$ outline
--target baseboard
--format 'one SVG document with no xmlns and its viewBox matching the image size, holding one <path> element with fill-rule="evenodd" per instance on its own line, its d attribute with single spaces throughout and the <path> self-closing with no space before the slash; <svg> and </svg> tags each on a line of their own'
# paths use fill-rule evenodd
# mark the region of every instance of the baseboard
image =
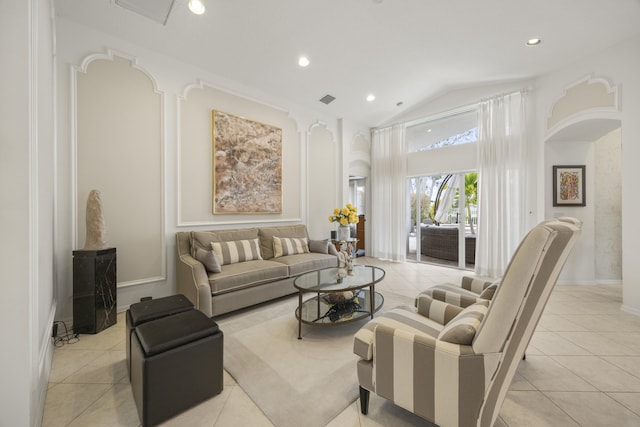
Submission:
<svg viewBox="0 0 640 427">
<path fill-rule="evenodd" d="M 640 310 L 626 305 L 622 305 L 621 308 L 621 310 L 625 312 L 636 316 L 640 316 Z"/>
<path fill-rule="evenodd" d="M 40 425 L 43 418 L 47 391 L 52 362 L 54 347 L 52 337 L 53 326 L 57 305 L 56 301 L 53 300 L 47 322 L 47 327 L 41 339 L 39 350 L 38 371 L 37 386 L 34 392 L 36 400 L 35 410 L 37 412 L 33 415 L 33 421 Z"/>
<path fill-rule="evenodd" d="M 558 280 L 556 284 L 561 286 L 570 285 L 591 286 L 593 286 L 599 284 L 595 281 L 588 281 L 582 280 L 584 281 L 568 280 L 561 280 L 563 281 Z"/>
<path fill-rule="evenodd" d="M 620 280 L 599 280 L 598 279 L 597 284 L 602 285 L 622 285 L 624 281 Z"/>
</svg>

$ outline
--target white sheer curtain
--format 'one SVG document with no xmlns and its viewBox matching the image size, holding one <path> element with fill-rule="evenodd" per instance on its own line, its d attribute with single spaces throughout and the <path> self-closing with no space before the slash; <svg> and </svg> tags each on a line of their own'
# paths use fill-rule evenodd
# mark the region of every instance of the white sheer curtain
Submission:
<svg viewBox="0 0 640 427">
<path fill-rule="evenodd" d="M 372 193 L 371 214 L 371 251 L 373 257 L 397 261 L 404 261 L 406 254 L 407 224 L 405 199 L 406 181 L 405 125 L 395 125 L 392 127 L 374 130 L 372 136 L 371 159 L 371 189 Z"/>
<path fill-rule="evenodd" d="M 526 90 L 521 92 L 503 95 L 481 102 L 479 110 L 479 119 L 478 218 L 478 235 L 475 270 L 476 274 L 492 277 L 501 277 L 509 260 L 524 234 L 525 222 L 525 186 Z"/>
</svg>

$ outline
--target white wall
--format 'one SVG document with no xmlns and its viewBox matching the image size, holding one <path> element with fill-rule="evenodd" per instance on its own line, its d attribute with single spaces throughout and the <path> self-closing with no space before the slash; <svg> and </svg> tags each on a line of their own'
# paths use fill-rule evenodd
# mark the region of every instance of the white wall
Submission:
<svg viewBox="0 0 640 427">
<path fill-rule="evenodd" d="M 330 231 L 336 226 L 327 220 L 335 207 L 341 207 L 341 183 L 339 175 L 341 168 L 340 161 L 336 160 L 342 158 L 340 151 L 341 146 L 332 133 L 324 125 L 318 124 L 312 127 L 309 138 L 306 163 L 310 175 L 318 178 L 310 180 L 307 185 L 308 222 L 308 231 L 312 239 L 323 239 L 330 238 Z"/>
<path fill-rule="evenodd" d="M 40 426 L 52 356 L 51 329 L 55 308 L 54 297 L 54 267 L 53 263 L 55 171 L 54 118 L 54 70 L 53 66 L 54 44 L 50 0 L 30 0 L 17 2 L 0 2 L 0 56 L 5 64 L 0 75 L 0 215 L 0 232 L 2 239 L 0 246 L 0 266 L 3 276 L 3 297 L 0 301 L 0 315 L 4 325 L 1 336 L 4 348 L 0 357 L 0 426 Z"/>
<path fill-rule="evenodd" d="M 118 310 L 122 311 L 143 296 L 161 296 L 175 293 L 175 232 L 181 230 L 227 228 L 307 222 L 313 238 L 328 237 L 329 222 L 327 218 L 334 204 L 341 201 L 342 180 L 347 180 L 347 174 L 341 175 L 341 120 L 305 109 L 285 99 L 244 86 L 240 83 L 223 79 L 211 73 L 67 20 L 57 20 L 58 59 L 58 93 L 60 154 L 58 160 L 58 178 L 60 190 L 57 198 L 60 213 L 58 223 L 61 235 L 56 248 L 56 261 L 59 279 L 58 318 L 70 320 L 72 311 L 72 292 L 71 251 L 77 248 L 75 231 L 77 224 L 73 214 L 75 208 L 72 193 L 74 187 L 73 160 L 76 153 L 73 145 L 77 116 L 73 114 L 75 89 L 71 78 L 73 67 L 78 68 L 89 58 L 95 55 L 125 58 L 150 77 L 163 97 L 161 118 L 163 146 L 163 230 L 165 242 L 165 278 L 152 278 L 118 288 Z M 211 158 L 210 154 L 211 108 L 283 128 L 283 213 L 276 215 L 213 215 L 211 211 Z M 336 165 L 335 175 L 323 167 L 306 168 L 311 134 L 319 123 L 323 125 L 330 136 L 321 139 L 337 144 L 334 157 L 329 153 L 330 165 Z M 330 206 L 314 206 L 313 215 L 309 210 L 308 200 L 314 192 L 320 192 L 321 200 L 331 200 Z M 117 198 L 105 206 L 106 210 L 115 209 L 126 216 L 125 201 Z M 325 186 L 328 173 L 330 179 L 336 179 L 335 185 Z M 355 133 L 359 126 L 349 125 L 349 129 Z M 117 174 L 117 164 L 112 168 Z"/>
<path fill-rule="evenodd" d="M 637 190 L 632 183 L 636 180 L 637 162 L 640 157 L 640 95 L 640 56 L 637 52 L 640 44 L 640 37 L 634 37 L 611 48 L 541 77 L 536 81 L 537 117 L 546 119 L 537 121 L 540 145 L 547 135 L 546 118 L 550 115 L 552 106 L 564 93 L 567 87 L 589 76 L 605 78 L 620 89 L 621 97 L 621 109 L 620 113 L 583 112 L 581 116 L 584 120 L 598 118 L 617 120 L 621 123 L 622 171 L 622 256 L 623 309 L 640 315 L 640 265 L 635 258 L 640 249 L 640 229 L 636 225 L 640 204 L 640 199 L 636 196 Z M 543 197 L 548 197 L 548 190 L 542 190 Z M 539 174 L 545 174 L 549 172 L 540 168 Z M 548 161 L 554 162 L 555 158 L 547 156 Z M 564 276 L 565 281 L 573 278 Z M 572 253 L 568 262 L 574 257 Z"/>
<path fill-rule="evenodd" d="M 595 198 L 595 143 L 587 141 L 576 141 L 572 142 L 547 142 L 545 149 L 545 163 L 544 186 L 547 196 L 545 200 L 545 218 L 570 216 L 582 220 L 582 232 L 573 249 L 558 280 L 561 283 L 572 283 L 591 284 L 595 283 L 595 207 L 596 203 Z M 552 165 L 585 165 L 586 201 L 586 206 L 552 206 Z"/>
</svg>

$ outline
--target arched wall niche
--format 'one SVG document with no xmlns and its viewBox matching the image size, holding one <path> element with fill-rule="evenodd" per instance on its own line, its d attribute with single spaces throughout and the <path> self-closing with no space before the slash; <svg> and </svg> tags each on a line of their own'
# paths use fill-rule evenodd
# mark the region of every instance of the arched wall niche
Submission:
<svg viewBox="0 0 640 427">
<path fill-rule="evenodd" d="M 370 142 L 368 138 L 364 135 L 358 132 L 353 138 L 351 145 L 351 151 L 355 153 L 356 152 L 364 153 L 368 156 L 370 152 Z"/>
<path fill-rule="evenodd" d="M 328 217 L 334 208 L 340 204 L 340 194 L 341 182 L 338 177 L 341 166 L 340 146 L 334 135 L 324 123 L 316 122 L 310 126 L 307 149 L 307 196 L 308 214 L 307 226 L 310 237 L 314 239 L 329 238 L 334 225 L 328 221 Z"/>
<path fill-rule="evenodd" d="M 560 129 L 573 122 L 585 120 L 584 114 L 600 117 L 604 114 L 620 113 L 620 103 L 619 90 L 618 86 L 614 86 L 606 77 L 600 77 L 588 76 L 564 88 L 562 95 L 553 103 L 547 118 L 547 134 L 554 134 Z"/>
<path fill-rule="evenodd" d="M 160 91 L 153 76 L 137 64 L 137 60 L 110 50 L 105 53 L 88 55 L 79 66 L 72 66 L 72 154 L 73 158 L 72 189 L 74 244 L 77 249 L 83 248 L 85 236 L 85 209 L 87 196 L 92 189 L 99 190 L 102 198 L 109 245 L 118 250 L 118 286 L 122 287 L 166 280 L 165 209 L 164 133 L 163 120 L 164 93 Z"/>
</svg>

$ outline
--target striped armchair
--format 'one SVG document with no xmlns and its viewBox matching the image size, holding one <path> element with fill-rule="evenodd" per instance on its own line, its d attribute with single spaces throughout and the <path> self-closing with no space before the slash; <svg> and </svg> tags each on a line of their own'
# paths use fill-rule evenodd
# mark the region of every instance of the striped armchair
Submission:
<svg viewBox="0 0 640 427">
<path fill-rule="evenodd" d="M 362 413 L 367 415 L 370 391 L 440 426 L 490 426 L 494 423 L 519 362 L 527 346 L 554 285 L 580 229 L 580 222 L 548 221 L 538 225 L 527 234 L 515 252 L 509 264 L 492 300 L 481 300 L 464 308 L 423 295 L 418 296 L 416 307 L 403 306 L 393 309 L 370 321 L 357 332 L 354 339 L 354 351 L 360 358 L 357 365 Z"/>
</svg>

